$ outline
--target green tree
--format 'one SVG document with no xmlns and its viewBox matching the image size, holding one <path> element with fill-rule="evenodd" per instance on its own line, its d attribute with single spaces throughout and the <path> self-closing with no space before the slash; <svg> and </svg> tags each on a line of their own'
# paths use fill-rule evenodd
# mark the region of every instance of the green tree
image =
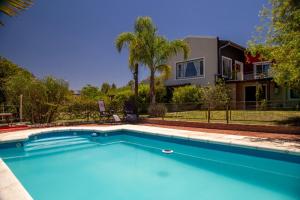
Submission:
<svg viewBox="0 0 300 200">
<path fill-rule="evenodd" d="M 186 103 L 201 103 L 202 99 L 202 89 L 194 85 L 188 85 L 190 86 L 186 86 L 175 88 L 173 93 L 172 102 L 181 104 Z"/>
<path fill-rule="evenodd" d="M 99 100 L 100 96 L 101 96 L 101 92 L 98 87 L 93 86 L 89 84 L 85 86 L 81 89 L 80 94 L 83 97 L 91 100 L 95 100 L 93 101 Z"/>
<path fill-rule="evenodd" d="M 116 84 L 114 83 L 112 83 L 111 88 L 112 90 L 116 90 L 117 88 Z"/>
<path fill-rule="evenodd" d="M 165 74 L 166 79 L 170 72 L 171 67 L 166 64 L 168 59 L 172 56 L 177 54 L 179 52 L 183 52 L 184 58 L 185 60 L 188 56 L 189 50 L 188 44 L 185 41 L 181 40 L 168 41 L 167 39 L 159 35 L 158 34 L 157 29 L 150 17 L 138 17 L 136 21 L 135 28 L 143 37 L 142 38 L 141 46 L 139 46 L 139 50 L 141 53 L 141 63 L 147 66 L 150 72 L 150 103 L 154 104 L 156 102 L 155 95 L 155 76 L 156 72 Z"/>
<path fill-rule="evenodd" d="M 210 86 L 212 85 L 203 88 L 202 90 L 203 100 L 204 104 L 207 106 L 208 114 L 208 122 L 210 122 L 210 112 L 212 108 L 221 107 L 226 107 L 226 119 L 228 124 L 228 111 L 231 98 L 230 95 L 231 91 L 230 90 L 225 84 L 225 83 L 223 80 L 219 79 L 216 84 L 215 86 Z"/>
<path fill-rule="evenodd" d="M 101 85 L 101 89 L 100 89 L 103 94 L 108 94 L 109 90 L 110 92 L 111 87 L 109 83 L 105 82 Z"/>
<path fill-rule="evenodd" d="M 65 81 L 53 78 L 54 77 L 47 77 L 41 80 L 37 79 L 30 74 L 21 71 L 16 74 L 12 76 L 6 81 L 5 86 L 5 90 L 7 98 L 7 102 L 13 105 L 19 105 L 19 99 L 20 95 L 23 95 L 23 112 L 24 118 L 29 120 L 33 123 L 48 123 L 52 122 L 56 118 L 60 108 L 64 105 L 70 94 L 68 87 L 68 85 Z"/>
<path fill-rule="evenodd" d="M 137 113 L 137 102 L 139 87 L 139 81 L 138 77 L 139 73 L 139 64 L 141 61 L 142 51 L 141 47 L 143 44 L 144 39 L 145 41 L 145 32 L 151 32 L 151 27 L 147 26 L 147 24 L 142 24 L 141 20 L 138 20 L 141 18 L 138 18 L 135 22 L 134 28 L 134 32 L 124 32 L 117 36 L 115 43 L 115 45 L 119 53 L 125 47 L 128 49 L 129 53 L 128 63 L 129 67 L 133 74 L 134 86 L 135 102 L 136 108 L 135 112 Z"/>
<path fill-rule="evenodd" d="M 0 0 L 0 12 L 5 14 L 11 17 L 14 16 L 16 16 L 19 12 L 24 10 L 28 8 L 33 4 L 33 0 Z M 3 23 L 4 22 L 0 21 L 0 25 L 3 25 Z"/>
<path fill-rule="evenodd" d="M 59 110 L 63 104 L 65 104 L 71 94 L 69 87 L 67 82 L 61 79 L 57 79 L 53 77 L 49 76 L 47 77 L 46 77 L 42 80 L 42 84 L 45 86 L 47 98 L 47 102 L 44 103 L 48 106 L 48 110 L 46 114 L 47 116 L 46 122 L 49 123 L 53 121 L 58 113 Z"/>
<path fill-rule="evenodd" d="M 249 51 L 254 55 L 260 54 L 263 59 L 273 61 L 272 66 L 272 72 L 274 79 L 277 83 L 300 91 L 300 15 L 300 0 L 269 0 L 269 5 L 263 8 L 260 13 L 262 24 L 257 27 L 257 33 L 249 43 Z"/>
<path fill-rule="evenodd" d="M 33 123 L 39 123 L 43 122 L 46 107 L 44 103 L 47 102 L 47 98 L 46 89 L 44 85 L 33 77 L 20 72 L 15 75 L 9 78 L 6 83 L 5 91 L 7 96 L 7 100 L 10 104 L 15 105 L 19 105 L 19 99 L 20 95 L 23 95 L 23 113 L 25 119 L 29 119 Z"/>
<path fill-rule="evenodd" d="M 11 77 L 15 75 L 20 72 L 21 73 L 26 74 L 33 77 L 33 75 L 28 71 L 22 68 L 16 64 L 0 56 L 0 103 L 4 103 L 6 102 L 5 87 L 6 81 Z"/>
</svg>

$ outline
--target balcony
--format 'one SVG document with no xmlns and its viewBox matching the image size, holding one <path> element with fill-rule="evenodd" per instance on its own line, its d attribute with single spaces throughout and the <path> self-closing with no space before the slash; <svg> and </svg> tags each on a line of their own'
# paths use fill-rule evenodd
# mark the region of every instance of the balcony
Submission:
<svg viewBox="0 0 300 200">
<path fill-rule="evenodd" d="M 272 78 L 272 76 L 270 72 L 271 71 L 264 71 L 266 72 L 256 73 L 252 73 L 254 72 L 248 73 L 244 73 L 244 80 L 257 80 L 261 79 Z"/>
<path fill-rule="evenodd" d="M 232 72 L 232 76 L 230 77 L 223 76 L 221 75 L 217 75 L 218 78 L 223 78 L 227 81 L 239 81 L 256 80 L 270 78 L 272 78 L 272 76 L 270 72 L 258 73 L 251 72 L 249 73 L 244 73 L 242 74 L 238 72 Z"/>
</svg>

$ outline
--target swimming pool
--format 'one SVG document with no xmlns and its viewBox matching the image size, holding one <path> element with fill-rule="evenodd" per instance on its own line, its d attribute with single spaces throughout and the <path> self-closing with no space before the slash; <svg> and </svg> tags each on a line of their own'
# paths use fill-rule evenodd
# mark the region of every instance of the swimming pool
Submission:
<svg viewBox="0 0 300 200">
<path fill-rule="evenodd" d="M 235 200 L 239 199 L 250 200 L 285 200 L 300 199 L 300 156 L 217 144 L 186 140 L 181 138 L 164 137 L 129 131 L 97 132 L 97 136 L 93 135 L 91 131 L 73 131 L 50 132 L 46 134 L 31 136 L 28 141 L 21 143 L 15 143 L 0 145 L 0 156 L 13 172 L 34 199 L 38 200 L 69 199 L 146 200 L 162 199 L 183 200 L 203 200 L 226 199 Z M 171 154 L 162 153 L 163 148 L 173 150 Z"/>
</svg>

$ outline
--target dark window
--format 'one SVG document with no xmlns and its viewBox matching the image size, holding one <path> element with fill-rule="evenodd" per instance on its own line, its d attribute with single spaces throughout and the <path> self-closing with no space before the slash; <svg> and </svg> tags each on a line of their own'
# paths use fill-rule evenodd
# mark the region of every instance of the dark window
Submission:
<svg viewBox="0 0 300 200">
<path fill-rule="evenodd" d="M 196 68 L 194 64 L 194 62 L 188 62 L 187 65 L 186 70 L 185 77 L 193 77 L 197 76 L 197 72 Z"/>
<path fill-rule="evenodd" d="M 187 78 L 196 77 L 200 77 L 204 76 L 204 60 L 202 59 L 195 59 L 197 60 L 192 60 L 184 62 L 177 63 L 176 68 L 176 78 Z"/>
<path fill-rule="evenodd" d="M 293 99 L 300 99 L 300 92 L 292 89 L 290 89 L 290 98 Z"/>
<path fill-rule="evenodd" d="M 258 64 L 254 65 L 256 66 L 256 74 L 255 74 L 256 76 L 265 77 L 269 77 L 269 72 L 270 64 L 268 63 L 261 63 L 263 64 Z"/>
<path fill-rule="evenodd" d="M 226 57 L 222 57 L 222 74 L 224 77 L 231 78 L 232 76 L 232 59 Z"/>
<path fill-rule="evenodd" d="M 182 76 L 182 64 L 178 64 L 177 67 L 176 74 L 177 78 L 181 78 Z"/>
</svg>

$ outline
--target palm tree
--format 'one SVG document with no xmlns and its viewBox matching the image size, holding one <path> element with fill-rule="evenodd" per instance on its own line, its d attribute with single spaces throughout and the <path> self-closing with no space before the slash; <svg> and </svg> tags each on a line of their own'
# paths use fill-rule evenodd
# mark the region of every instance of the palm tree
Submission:
<svg viewBox="0 0 300 200">
<path fill-rule="evenodd" d="M 17 15 L 20 11 L 24 10 L 31 6 L 33 4 L 33 0 L 0 0 L 0 12 L 1 12 L 9 16 L 13 16 Z M 0 25 L 4 25 L 3 24 L 0 20 Z"/>
<path fill-rule="evenodd" d="M 143 49 L 139 48 L 142 46 L 141 42 L 145 40 L 142 39 L 143 35 L 144 37 L 143 30 L 145 30 L 146 25 L 145 27 L 142 22 L 138 18 L 135 23 L 134 30 L 134 32 L 124 32 L 122 33 L 116 38 L 115 45 L 119 53 L 126 46 L 129 51 L 129 60 L 128 58 L 129 67 L 133 73 L 134 84 L 135 102 L 135 111 L 137 115 L 137 107 L 138 87 L 139 82 L 138 84 L 139 63 L 141 59 L 142 52 L 140 51 Z"/>
<path fill-rule="evenodd" d="M 167 61 L 170 57 L 175 55 L 180 52 L 184 52 L 183 53 L 184 60 L 188 57 L 189 51 L 189 46 L 185 41 L 181 40 L 168 41 L 167 39 L 163 37 L 158 35 L 157 29 L 152 21 L 151 17 L 141 17 L 137 19 L 141 22 L 136 24 L 137 27 L 134 29 L 140 30 L 139 33 L 144 36 L 140 38 L 142 38 L 140 49 L 141 53 L 140 61 L 149 68 L 150 72 L 150 103 L 155 105 L 155 76 L 156 72 L 165 74 L 165 78 L 169 75 L 171 70 L 171 66 L 167 65 Z"/>
<path fill-rule="evenodd" d="M 116 42 L 116 49 L 120 52 L 124 46 L 127 46 L 129 53 L 129 64 L 130 68 L 134 71 L 135 89 L 135 94 L 137 98 L 138 92 L 138 68 L 139 64 L 145 65 L 149 68 L 150 72 L 150 103 L 155 103 L 155 76 L 156 72 L 163 74 L 165 78 L 169 76 L 171 67 L 166 64 L 169 57 L 173 56 L 180 52 L 183 52 L 185 60 L 187 57 L 189 52 L 189 48 L 186 42 L 179 40 L 169 41 L 165 38 L 158 35 L 156 27 L 150 17 L 138 17 L 135 23 L 134 32 L 128 32 L 122 33 L 117 37 Z"/>
</svg>

